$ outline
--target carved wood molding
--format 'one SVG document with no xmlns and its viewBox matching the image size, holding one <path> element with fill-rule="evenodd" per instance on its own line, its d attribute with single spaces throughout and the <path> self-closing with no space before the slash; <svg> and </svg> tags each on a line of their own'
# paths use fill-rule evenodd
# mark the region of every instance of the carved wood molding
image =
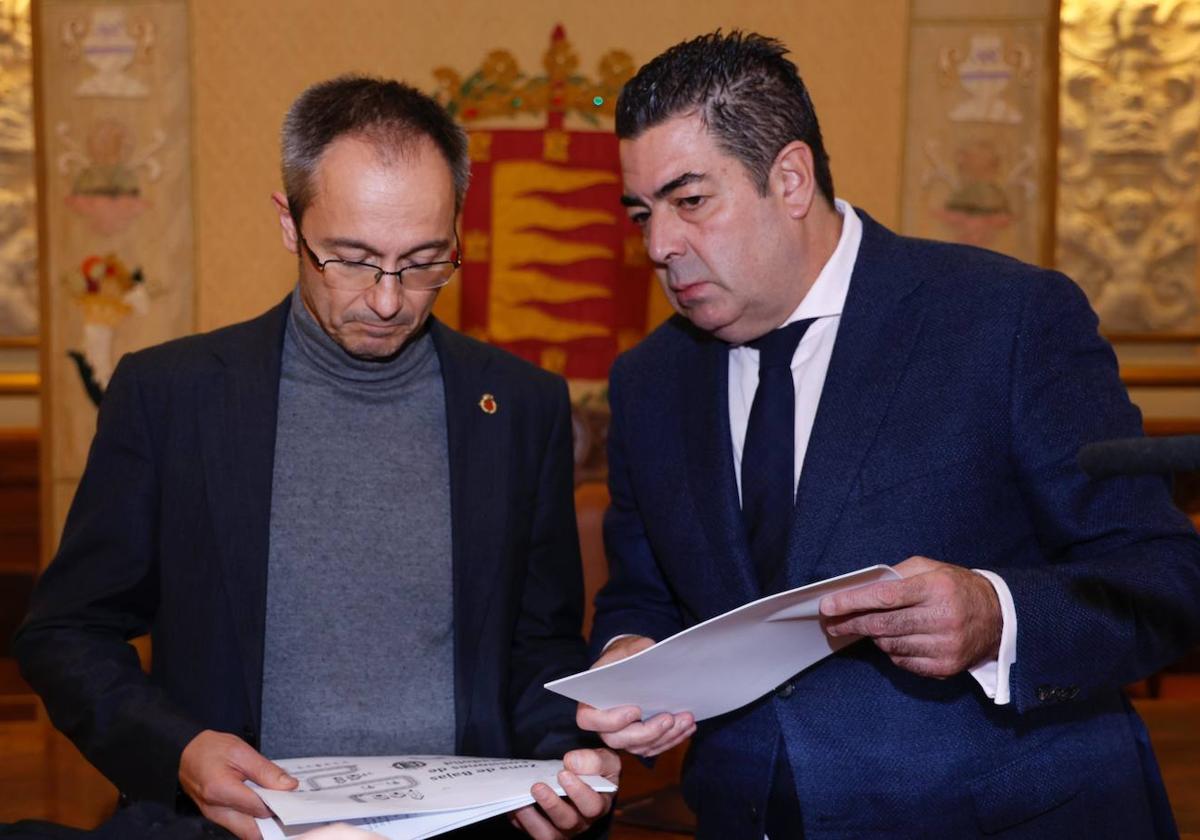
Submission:
<svg viewBox="0 0 1200 840">
<path fill-rule="evenodd" d="M 1189 345 L 1200 345 L 1200 332 L 1104 332 L 1104 338 L 1114 345 L 1125 344 Z"/>
<path fill-rule="evenodd" d="M 1200 387 L 1200 365 L 1133 365 L 1121 367 L 1121 378 L 1126 387 L 1148 387 L 1171 388 Z"/>
<path fill-rule="evenodd" d="M 41 381 L 38 373 L 22 372 L 6 372 L 0 374 L 0 396 L 12 396 L 35 395 L 39 394 Z"/>
<path fill-rule="evenodd" d="M 1143 429 L 1146 435 L 1152 437 L 1196 434 L 1200 434 L 1200 416 L 1191 418 L 1146 418 L 1143 422 Z"/>
<path fill-rule="evenodd" d="M 1061 15 L 1060 125 L 1057 265 L 1082 285 L 1105 326 L 1112 330 L 1149 331 L 1194 330 L 1200 301 L 1196 286 L 1197 198 L 1200 194 L 1200 171 L 1194 151 L 1200 131 L 1200 110 L 1195 107 L 1195 92 L 1200 72 L 1200 5 L 1172 0 L 1156 3 L 1125 3 L 1114 0 L 1063 0 Z"/>
</svg>

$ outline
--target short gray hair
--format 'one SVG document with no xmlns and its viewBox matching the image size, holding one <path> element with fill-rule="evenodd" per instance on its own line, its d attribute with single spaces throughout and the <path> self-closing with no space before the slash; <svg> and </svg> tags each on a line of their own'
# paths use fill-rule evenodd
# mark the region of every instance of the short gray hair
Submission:
<svg viewBox="0 0 1200 840">
<path fill-rule="evenodd" d="M 292 217 L 298 226 L 312 198 L 314 172 L 324 152 L 332 142 L 343 136 L 358 136 L 372 142 L 386 155 L 409 147 L 422 137 L 428 138 L 444 157 L 451 171 L 455 190 L 455 210 L 461 210 L 469 184 L 470 170 L 467 134 L 432 97 L 398 81 L 358 75 L 346 75 L 311 86 L 302 93 L 289 108 L 282 127 L 282 178 Z"/>
</svg>

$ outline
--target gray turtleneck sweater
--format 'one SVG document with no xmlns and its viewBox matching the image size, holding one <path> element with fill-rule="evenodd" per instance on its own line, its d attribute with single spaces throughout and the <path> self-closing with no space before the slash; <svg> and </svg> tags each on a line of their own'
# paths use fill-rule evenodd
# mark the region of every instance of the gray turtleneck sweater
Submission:
<svg viewBox="0 0 1200 840">
<path fill-rule="evenodd" d="M 395 359 L 373 363 L 350 357 L 326 334 L 294 293 L 283 349 L 271 507 L 263 686 L 261 750 L 268 757 L 454 752 L 453 616 L 449 476 L 444 395 L 438 358 L 428 331 L 412 340 Z"/>
</svg>

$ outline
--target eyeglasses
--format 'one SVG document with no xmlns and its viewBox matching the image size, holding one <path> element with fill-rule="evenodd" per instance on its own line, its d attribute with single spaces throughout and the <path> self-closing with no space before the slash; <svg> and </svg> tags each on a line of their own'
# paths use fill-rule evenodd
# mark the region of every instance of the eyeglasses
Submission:
<svg viewBox="0 0 1200 840">
<path fill-rule="evenodd" d="M 341 290 L 362 292 L 374 286 L 385 276 L 395 276 L 404 289 L 411 291 L 426 291 L 440 288 L 448 283 L 456 270 L 461 266 L 462 258 L 457 231 L 455 231 L 455 246 L 449 259 L 405 266 L 394 271 L 386 271 L 381 267 L 370 263 L 334 258 L 321 260 L 311 248 L 302 234 L 297 230 L 297 237 L 311 261 L 330 287 Z"/>
</svg>

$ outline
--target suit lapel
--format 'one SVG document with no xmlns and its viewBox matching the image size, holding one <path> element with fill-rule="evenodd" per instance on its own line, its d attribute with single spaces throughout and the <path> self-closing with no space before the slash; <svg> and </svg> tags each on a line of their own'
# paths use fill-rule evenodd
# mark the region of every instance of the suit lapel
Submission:
<svg viewBox="0 0 1200 840">
<path fill-rule="evenodd" d="M 922 281 L 915 267 L 909 264 L 900 247 L 901 240 L 858 210 L 863 223 L 863 236 L 806 455 L 797 492 L 797 512 L 789 538 L 789 586 L 799 586 L 810 582 L 902 375 L 919 334 L 923 313 L 912 294 Z"/>
<path fill-rule="evenodd" d="M 683 397 L 683 428 L 688 467 L 689 487 L 703 529 L 711 546 L 712 569 L 703 570 L 719 581 L 723 600 L 733 607 L 760 596 L 750 561 L 733 463 L 728 403 L 728 345 L 685 327 L 697 343 L 697 354 L 684 354 L 679 371 Z"/>
<path fill-rule="evenodd" d="M 430 328 L 438 354 L 445 394 L 447 437 L 449 455 L 455 645 L 456 743 L 461 744 L 465 727 L 469 719 L 475 683 L 489 679 L 478 670 L 496 665 L 476 663 L 477 639 L 481 638 L 494 600 L 490 596 L 493 578 L 502 571 L 498 556 L 503 549 L 506 525 L 509 447 L 504 444 L 512 439 L 508 429 L 514 413 L 505 410 L 507 401 L 502 382 L 489 380 L 489 359 L 469 341 L 431 318 Z M 498 409 L 489 415 L 480 404 L 485 393 L 493 395 Z"/>
<path fill-rule="evenodd" d="M 239 642 L 243 674 L 256 730 L 260 719 L 270 512 L 278 396 L 284 330 L 290 299 L 236 333 L 232 333 L 214 350 L 223 367 L 200 400 L 203 471 L 223 569 L 225 587 Z"/>
</svg>

